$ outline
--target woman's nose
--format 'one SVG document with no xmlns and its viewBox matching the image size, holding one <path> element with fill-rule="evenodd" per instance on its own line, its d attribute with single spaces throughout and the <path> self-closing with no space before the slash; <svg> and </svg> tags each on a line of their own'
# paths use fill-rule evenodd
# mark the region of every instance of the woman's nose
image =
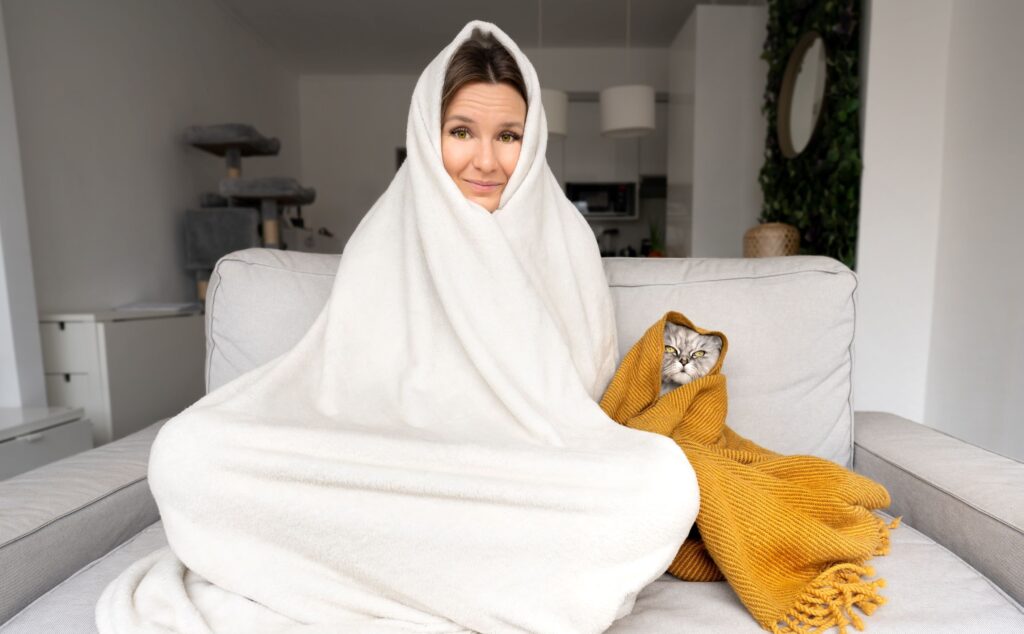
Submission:
<svg viewBox="0 0 1024 634">
<path fill-rule="evenodd" d="M 481 171 L 487 172 L 493 170 L 495 163 L 495 158 L 493 149 L 490 143 L 481 143 L 477 152 L 474 158 L 474 167 Z"/>
</svg>

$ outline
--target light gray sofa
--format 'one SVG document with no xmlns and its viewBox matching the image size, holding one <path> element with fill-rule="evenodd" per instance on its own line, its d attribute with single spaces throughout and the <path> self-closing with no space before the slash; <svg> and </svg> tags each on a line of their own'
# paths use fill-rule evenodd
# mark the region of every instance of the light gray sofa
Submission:
<svg viewBox="0 0 1024 634">
<path fill-rule="evenodd" d="M 616 303 L 621 351 L 625 351 L 666 310 L 682 311 L 699 325 L 724 331 L 731 340 L 725 367 L 730 391 L 729 423 L 741 433 L 780 452 L 817 454 L 853 468 L 883 483 L 893 496 L 890 514 L 904 516 L 904 524 L 893 532 L 892 554 L 872 560 L 878 574 L 886 579 L 888 603 L 865 621 L 869 632 L 1024 632 L 1024 466 L 915 423 L 884 413 L 852 412 L 851 355 L 855 318 L 856 276 L 828 257 L 796 257 L 760 259 L 606 259 L 606 269 Z M 146 478 L 148 450 L 162 420 L 133 435 L 0 483 L 0 624 L 1 634 L 93 632 L 93 605 L 104 586 L 132 562 L 166 543 Z M 251 249 L 230 254 L 218 262 L 209 287 L 207 303 L 207 390 L 212 389 L 288 349 L 305 331 L 330 293 L 338 256 Z M 725 583 L 686 583 L 665 575 L 641 592 L 633 613 L 614 623 L 609 632 L 762 632 Z"/>
</svg>

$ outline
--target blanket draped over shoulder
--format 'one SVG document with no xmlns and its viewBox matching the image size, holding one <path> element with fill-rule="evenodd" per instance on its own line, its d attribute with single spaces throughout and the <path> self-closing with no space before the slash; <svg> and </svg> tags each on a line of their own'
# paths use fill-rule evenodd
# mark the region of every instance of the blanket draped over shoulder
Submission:
<svg viewBox="0 0 1024 634">
<path fill-rule="evenodd" d="M 855 606 L 869 616 L 885 600 L 877 593 L 885 580 L 863 580 L 875 572 L 863 563 L 872 556 L 889 553 L 889 529 L 898 526 L 899 518 L 888 524 L 870 511 L 891 504 L 884 486 L 825 459 L 803 455 L 787 456 L 772 452 L 737 434 L 725 424 L 727 408 L 726 377 L 720 371 L 729 344 L 722 333 L 696 327 L 681 313 L 670 311 L 651 326 L 624 358 L 599 404 L 609 416 L 625 426 L 671 437 L 682 448 L 697 474 L 701 504 L 694 527 L 667 572 L 689 582 L 727 580 L 748 610 L 765 629 L 774 632 L 806 632 L 837 626 L 844 633 L 849 623 L 863 630 L 863 622 L 851 608 Z M 665 320 L 721 337 L 724 345 L 719 360 L 708 375 L 672 390 L 659 398 Z"/>
</svg>

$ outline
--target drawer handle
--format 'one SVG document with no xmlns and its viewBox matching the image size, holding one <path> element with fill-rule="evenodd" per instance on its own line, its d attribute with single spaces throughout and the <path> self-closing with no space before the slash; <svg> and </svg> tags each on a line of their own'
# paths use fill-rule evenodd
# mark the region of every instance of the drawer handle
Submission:
<svg viewBox="0 0 1024 634">
<path fill-rule="evenodd" d="M 17 438 L 19 440 L 25 442 L 34 442 L 40 440 L 43 436 L 43 432 L 37 432 L 24 435 Z"/>
</svg>

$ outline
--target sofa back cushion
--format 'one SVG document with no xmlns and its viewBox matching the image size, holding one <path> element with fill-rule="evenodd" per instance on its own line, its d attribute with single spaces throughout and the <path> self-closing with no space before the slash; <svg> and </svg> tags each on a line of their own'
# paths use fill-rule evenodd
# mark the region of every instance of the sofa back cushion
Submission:
<svg viewBox="0 0 1024 634">
<path fill-rule="evenodd" d="M 777 452 L 818 455 L 849 467 L 852 454 L 851 351 L 853 338 L 855 275 L 841 263 L 826 257 L 801 256 L 782 258 L 739 259 L 605 258 L 605 266 L 616 309 L 620 357 L 667 310 L 682 312 L 699 326 L 724 332 L 729 339 L 729 352 L 722 371 L 728 376 L 729 401 L 728 424 L 743 435 Z M 241 374 L 289 350 L 307 330 L 328 299 L 340 256 L 264 249 L 249 249 L 224 256 L 217 264 L 207 294 L 207 391 L 213 390 Z"/>
<path fill-rule="evenodd" d="M 773 258 L 737 259 L 614 258 L 606 260 L 606 271 L 615 302 L 620 351 L 623 355 L 651 324 L 670 309 L 683 313 L 698 326 L 723 332 L 730 342 L 723 368 L 728 388 L 728 424 L 742 435 L 770 449 L 785 454 L 809 454 L 827 458 L 849 468 L 852 463 L 853 427 L 851 377 L 851 360 L 855 315 L 854 305 L 855 275 L 839 261 L 821 256 L 798 256 Z"/>
<path fill-rule="evenodd" d="M 211 391 L 240 375 L 284 353 L 296 344 L 310 327 L 329 297 L 340 256 L 258 248 L 252 248 L 234 252 L 222 257 L 216 264 L 208 284 L 206 299 L 206 392 Z"/>
</svg>

